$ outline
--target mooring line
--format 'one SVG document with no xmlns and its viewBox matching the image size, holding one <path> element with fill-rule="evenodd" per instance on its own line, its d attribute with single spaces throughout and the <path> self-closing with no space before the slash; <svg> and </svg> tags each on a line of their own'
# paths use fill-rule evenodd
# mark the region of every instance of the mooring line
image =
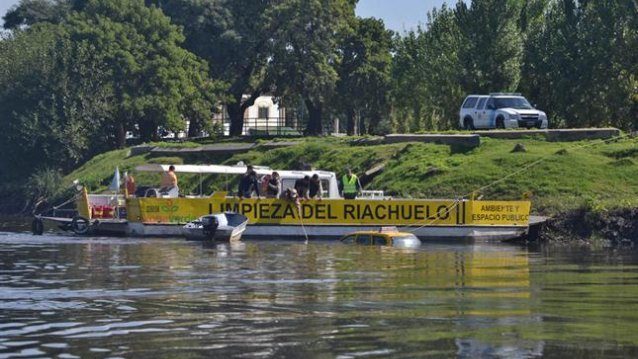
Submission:
<svg viewBox="0 0 638 359">
<path fill-rule="evenodd" d="M 308 244 L 309 240 L 309 238 L 304 224 L 303 219 L 301 208 L 301 204 L 300 204 L 297 206 L 299 218 L 305 238 L 305 244 Z"/>
</svg>

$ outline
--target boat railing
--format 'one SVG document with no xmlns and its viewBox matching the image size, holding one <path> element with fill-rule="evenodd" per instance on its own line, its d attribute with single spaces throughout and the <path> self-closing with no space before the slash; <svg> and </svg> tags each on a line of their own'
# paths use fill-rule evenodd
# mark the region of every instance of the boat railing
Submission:
<svg viewBox="0 0 638 359">
<path fill-rule="evenodd" d="M 125 196 L 120 194 L 88 194 L 89 206 L 99 205 L 103 206 L 108 205 L 116 205 L 120 206 L 125 204 Z"/>
<path fill-rule="evenodd" d="M 383 190 L 363 190 L 362 189 L 361 194 L 358 198 L 360 199 L 373 200 L 384 199 L 388 199 L 385 195 Z"/>
</svg>

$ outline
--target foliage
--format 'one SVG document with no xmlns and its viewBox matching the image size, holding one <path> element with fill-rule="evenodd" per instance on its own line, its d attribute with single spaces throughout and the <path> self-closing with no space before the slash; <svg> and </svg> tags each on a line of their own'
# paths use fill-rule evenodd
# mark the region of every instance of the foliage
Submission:
<svg viewBox="0 0 638 359">
<path fill-rule="evenodd" d="M 277 90 L 279 94 L 298 94 L 303 100 L 309 116 L 306 132 L 311 135 L 323 134 L 324 118 L 327 112 L 326 108 L 332 98 L 339 76 L 335 67 L 341 59 L 337 49 L 338 42 L 336 34 L 344 34 L 351 31 L 351 24 L 354 18 L 354 0 L 287 0 L 278 4 L 274 10 L 278 21 L 281 25 L 273 35 L 273 50 L 272 61 L 276 78 Z"/>
<path fill-rule="evenodd" d="M 469 92 L 476 92 L 480 93 L 513 91 L 517 88 L 520 77 L 520 63 L 522 51 L 522 38 L 518 23 L 521 10 L 521 0 L 474 0 L 469 7 L 463 2 L 458 2 L 454 12 L 458 28 L 462 35 L 462 43 L 459 56 L 463 71 L 459 74 L 464 89 Z"/>
<path fill-rule="evenodd" d="M 92 61 L 92 48 L 87 44 L 73 44 L 62 29 L 54 25 L 40 24 L 25 32 L 16 33 L 0 43 L 0 109 L 0 124 L 3 128 L 0 138 L 0 149 L 4 155 L 0 159 L 0 167 L 7 176 L 26 177 L 35 169 L 47 167 L 69 170 L 84 159 L 108 148 L 97 140 L 109 134 L 102 132 L 103 119 L 108 115 L 107 105 L 110 91 L 101 84 L 103 71 L 100 65 Z"/>
<path fill-rule="evenodd" d="M 452 10 L 444 6 L 439 10 L 433 10 L 428 16 L 427 30 L 421 28 L 408 33 L 404 37 L 396 39 L 396 53 L 394 57 L 392 99 L 394 106 L 393 120 L 395 129 L 401 132 L 415 132 L 425 129 L 447 130 L 455 127 L 455 116 L 464 94 L 459 78 L 462 72 L 462 66 L 459 58 L 464 40 L 459 29 Z"/>
<path fill-rule="evenodd" d="M 291 113 L 305 119 L 307 135 L 324 134 L 331 118 L 345 119 L 347 133 L 448 131 L 456 128 L 458 108 L 466 94 L 499 91 L 520 91 L 549 114 L 551 127 L 615 126 L 627 130 L 638 128 L 638 9 L 635 0 L 482 0 L 462 1 L 430 11 L 426 25 L 401 35 L 391 35 L 381 20 L 355 17 L 356 0 L 21 0 L 4 15 L 4 27 L 10 31 L 0 35 L 0 152 L 0 180 L 4 181 L 0 193 L 23 187 L 23 179 L 38 171 L 59 170 L 65 174 L 96 154 L 125 146 L 127 133 L 138 134 L 142 141 L 158 140 L 158 133 L 188 131 L 189 138 L 224 130 L 210 118 L 223 105 L 231 120 L 230 135 L 242 135 L 244 113 L 261 94 L 270 94 Z M 422 163 L 402 170 L 420 176 L 448 174 L 446 164 L 412 152 Z M 312 152 L 320 148 L 329 152 L 344 144 L 327 141 L 327 148 L 316 143 L 305 149 Z M 635 162 L 629 158 L 615 161 L 617 172 Z M 340 160 L 325 166 L 347 163 Z M 357 153 L 367 159 L 368 153 Z"/>
<path fill-rule="evenodd" d="M 561 0 L 549 4 L 545 21 L 536 23 L 530 30 L 525 52 L 525 64 L 523 74 L 530 79 L 521 88 L 533 95 L 535 100 L 557 120 L 559 126 L 593 126 L 610 125 L 627 129 L 636 128 L 638 119 L 636 75 L 638 71 L 638 9 L 634 3 L 627 1 L 599 1 L 577 2 L 573 0 Z"/>
<path fill-rule="evenodd" d="M 270 55 L 271 34 L 279 25 L 274 17 L 272 1 L 260 0 L 158 0 L 151 3 L 157 3 L 174 22 L 184 27 L 185 40 L 184 47 L 208 61 L 211 77 L 225 83 L 224 89 L 227 95 L 224 102 L 231 121 L 230 136 L 242 135 L 244 112 L 258 97 L 269 90 L 271 83 L 268 76 L 268 59 Z"/>
<path fill-rule="evenodd" d="M 37 207 L 48 199 L 53 200 L 61 198 L 61 195 L 66 193 L 62 174 L 56 170 L 45 168 L 46 169 L 39 170 L 30 175 L 24 187 L 24 197 L 29 198 L 35 208 Z"/>
<path fill-rule="evenodd" d="M 17 29 L 24 26 L 30 26 L 41 22 L 58 23 L 64 19 L 65 12 L 69 10 L 69 4 L 63 1 L 41 0 L 21 0 L 18 4 L 9 9 L 3 17 L 4 23 L 3 27 L 8 30 L 11 29 Z"/>
<path fill-rule="evenodd" d="M 115 125 L 121 137 L 126 130 L 131 130 L 138 124 L 142 140 L 157 139 L 157 129 L 161 128 L 176 132 L 184 129 L 183 115 L 188 111 L 193 119 L 210 118 L 212 105 L 211 96 L 214 92 L 214 87 L 208 77 L 205 62 L 179 46 L 185 39 L 179 30 L 159 9 L 146 7 L 141 0 L 90 0 L 80 12 L 73 14 L 67 22 L 71 38 L 77 42 L 94 44 L 101 63 L 105 63 L 108 67 L 109 83 L 113 88 L 114 98 Z"/>
<path fill-rule="evenodd" d="M 387 117 L 390 108 L 389 93 L 391 82 L 391 70 L 392 58 L 390 52 L 392 45 L 392 32 L 386 30 L 382 20 L 370 18 L 357 18 L 355 21 L 354 30 L 346 34 L 339 47 L 342 58 L 337 68 L 339 79 L 336 86 L 337 95 L 335 101 L 346 117 L 347 121 L 346 130 L 349 135 L 361 133 L 374 133 L 382 119 Z M 355 124 L 357 118 L 359 123 Z"/>
<path fill-rule="evenodd" d="M 7 181 L 18 181 L 41 169 L 59 169 L 66 172 L 98 153 L 125 145 L 126 131 L 138 131 L 143 139 L 156 138 L 160 129 L 176 132 L 185 129 L 185 120 L 190 120 L 192 133 L 205 130 L 219 89 L 219 83 L 210 79 L 206 63 L 180 46 L 184 38 L 179 29 L 159 9 L 145 6 L 141 0 L 79 0 L 72 3 L 75 10 L 52 22 L 43 12 L 35 24 L 28 26 L 34 17 L 21 21 L 13 31 L 0 40 L 0 124 L 4 129 L 0 135 L 0 149 L 5 154 L 0 160 L 1 177 Z M 46 10 L 53 14 L 59 14 L 60 9 L 70 7 L 72 2 L 48 3 Z M 15 11 L 25 11 L 24 7 L 34 8 L 34 2 L 23 2 Z"/>
<path fill-rule="evenodd" d="M 397 38 L 393 69 L 393 125 L 397 131 L 413 131 L 451 128 L 456 126 L 456 114 L 464 96 L 471 93 L 483 93 L 507 91 L 520 91 L 550 115 L 550 126 L 559 127 L 615 126 L 625 129 L 636 128 L 638 116 L 637 58 L 638 48 L 638 9 L 635 2 L 622 0 L 592 1 L 560 0 L 474 0 L 470 2 L 458 2 L 454 9 L 443 8 L 430 12 L 427 26 Z"/>
</svg>

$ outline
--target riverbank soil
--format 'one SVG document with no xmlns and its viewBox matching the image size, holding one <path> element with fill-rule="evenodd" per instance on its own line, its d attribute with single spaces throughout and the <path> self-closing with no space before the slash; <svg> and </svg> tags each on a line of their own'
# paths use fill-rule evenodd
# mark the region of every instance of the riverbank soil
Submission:
<svg viewBox="0 0 638 359">
<path fill-rule="evenodd" d="M 566 242 L 569 241 L 587 241 L 587 242 L 603 240 L 612 245 L 634 245 L 638 243 L 638 208 L 621 208 L 612 210 L 594 211 L 584 208 L 579 209 L 557 215 L 550 219 L 545 225 L 541 240 Z"/>
</svg>

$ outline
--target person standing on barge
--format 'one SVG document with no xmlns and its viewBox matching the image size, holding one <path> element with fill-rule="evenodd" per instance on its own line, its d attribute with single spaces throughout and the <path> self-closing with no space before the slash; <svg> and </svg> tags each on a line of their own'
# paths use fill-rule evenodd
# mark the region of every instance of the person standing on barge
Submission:
<svg viewBox="0 0 638 359">
<path fill-rule="evenodd" d="M 166 195 L 171 198 L 177 198 L 179 195 L 178 179 L 175 173 L 175 166 L 170 165 L 168 171 L 163 174 L 161 182 L 161 186 L 159 190 L 160 193 Z"/>
<path fill-rule="evenodd" d="M 266 197 L 269 198 L 279 198 L 281 195 L 281 181 L 280 176 L 278 172 L 273 172 L 268 181 L 266 185 Z"/>
<path fill-rule="evenodd" d="M 260 198 L 260 193 L 259 184 L 257 179 L 257 175 L 252 166 L 248 166 L 246 173 L 243 174 L 240 180 L 238 187 L 238 196 L 240 199 L 247 198 L 251 198 L 253 191 L 256 192 L 257 197 Z"/>
<path fill-rule="evenodd" d="M 360 193 L 361 189 L 361 185 L 358 178 L 356 174 L 354 174 L 350 168 L 347 168 L 347 174 L 343 176 L 341 185 L 341 189 L 344 199 L 355 199 Z"/>
<path fill-rule="evenodd" d="M 310 199 L 317 199 L 321 200 L 322 198 L 322 194 L 323 190 L 321 181 L 318 174 L 314 174 L 311 178 L 309 184 L 309 195 Z"/>
</svg>

